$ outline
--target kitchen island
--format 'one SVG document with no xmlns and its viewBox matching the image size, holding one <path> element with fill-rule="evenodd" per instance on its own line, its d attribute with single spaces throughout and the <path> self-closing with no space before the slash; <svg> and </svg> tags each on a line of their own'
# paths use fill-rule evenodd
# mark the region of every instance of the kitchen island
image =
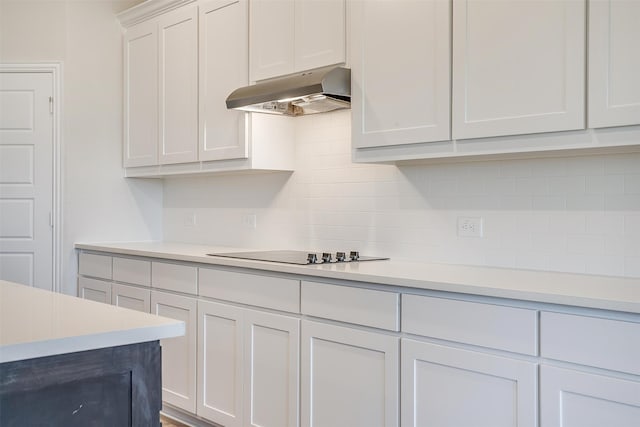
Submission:
<svg viewBox="0 0 640 427">
<path fill-rule="evenodd" d="M 67 426 L 117 426 L 159 425 L 159 412 L 161 405 L 161 353 L 159 340 L 184 335 L 184 322 L 163 318 L 12 283 L 0 280 L 0 426 L 62 425 Z"/>
</svg>

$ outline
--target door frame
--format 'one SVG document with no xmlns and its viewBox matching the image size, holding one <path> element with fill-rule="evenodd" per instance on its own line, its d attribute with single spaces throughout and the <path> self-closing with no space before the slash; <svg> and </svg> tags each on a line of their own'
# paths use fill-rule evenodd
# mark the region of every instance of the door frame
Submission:
<svg viewBox="0 0 640 427">
<path fill-rule="evenodd" d="M 0 72 L 37 73 L 48 73 L 52 74 L 53 112 L 53 130 L 52 134 L 53 154 L 52 212 L 53 236 L 52 259 L 53 271 L 53 291 L 59 293 L 61 289 L 62 277 L 62 264 L 61 260 L 62 252 L 63 213 L 62 204 L 63 187 L 62 174 L 62 135 L 61 128 L 62 106 L 62 72 L 63 66 L 62 62 L 57 62 L 20 63 L 0 63 Z"/>
</svg>

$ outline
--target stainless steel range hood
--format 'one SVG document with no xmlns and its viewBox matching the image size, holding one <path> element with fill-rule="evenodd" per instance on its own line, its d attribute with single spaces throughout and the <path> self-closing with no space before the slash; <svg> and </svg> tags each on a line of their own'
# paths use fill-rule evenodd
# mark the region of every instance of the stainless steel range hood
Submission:
<svg viewBox="0 0 640 427">
<path fill-rule="evenodd" d="M 262 82 L 249 86 L 237 89 L 229 95 L 226 101 L 227 108 L 255 112 L 294 116 L 332 111 L 332 110 L 350 108 L 350 69 L 339 67 L 328 67 L 290 76 Z"/>
</svg>

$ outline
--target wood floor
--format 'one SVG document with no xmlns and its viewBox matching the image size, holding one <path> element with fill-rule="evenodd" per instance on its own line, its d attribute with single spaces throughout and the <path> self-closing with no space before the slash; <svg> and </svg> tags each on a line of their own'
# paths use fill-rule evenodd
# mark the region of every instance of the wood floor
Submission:
<svg viewBox="0 0 640 427">
<path fill-rule="evenodd" d="M 162 427 L 187 427 L 187 426 L 183 424 L 165 417 L 161 415 L 161 423 Z"/>
</svg>

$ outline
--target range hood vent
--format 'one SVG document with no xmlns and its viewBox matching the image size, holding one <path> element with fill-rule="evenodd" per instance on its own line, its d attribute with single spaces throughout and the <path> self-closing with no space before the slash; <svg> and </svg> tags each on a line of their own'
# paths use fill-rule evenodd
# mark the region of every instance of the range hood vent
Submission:
<svg viewBox="0 0 640 427">
<path fill-rule="evenodd" d="M 350 85 L 350 69 L 339 67 L 328 67 L 290 76 L 266 81 L 237 89 L 228 96 L 226 103 L 228 109 L 236 109 L 245 111 L 293 116 L 326 112 L 338 109 L 350 109 L 351 90 Z"/>
</svg>

